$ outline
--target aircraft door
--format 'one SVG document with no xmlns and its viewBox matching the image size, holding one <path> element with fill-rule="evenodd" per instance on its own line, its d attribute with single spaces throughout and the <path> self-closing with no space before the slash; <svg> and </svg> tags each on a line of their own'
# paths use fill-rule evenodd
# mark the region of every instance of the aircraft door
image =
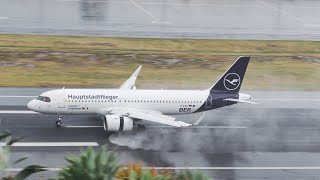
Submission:
<svg viewBox="0 0 320 180">
<path fill-rule="evenodd" d="M 67 100 L 65 96 L 64 97 L 64 93 L 60 93 L 62 94 L 59 94 L 57 99 L 58 101 L 58 109 L 62 109 L 66 108 L 66 102 Z"/>
<path fill-rule="evenodd" d="M 64 101 L 63 100 L 59 100 L 58 104 L 58 108 L 65 108 L 66 106 Z"/>
</svg>

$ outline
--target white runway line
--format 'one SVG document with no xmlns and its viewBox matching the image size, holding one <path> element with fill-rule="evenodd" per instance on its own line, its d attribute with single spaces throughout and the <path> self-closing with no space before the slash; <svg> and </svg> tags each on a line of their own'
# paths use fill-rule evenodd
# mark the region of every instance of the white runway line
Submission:
<svg viewBox="0 0 320 180">
<path fill-rule="evenodd" d="M 138 9 L 142 11 L 147 15 L 152 18 L 152 24 L 158 24 L 169 25 L 173 23 L 166 21 L 163 21 L 165 22 L 160 21 L 149 11 L 142 6 L 140 2 L 139 3 L 134 0 L 131 0 L 127 1 L 108 1 L 108 3 L 117 4 L 132 4 Z M 58 0 L 56 1 L 65 2 L 76 2 L 81 0 Z M 91 3 L 96 2 L 101 2 L 105 3 L 107 1 L 87 1 Z M 152 3 L 143 3 L 146 4 L 152 5 Z M 156 2 L 154 5 L 158 5 Z"/>
<path fill-rule="evenodd" d="M 197 126 L 185 127 L 181 127 L 165 126 L 146 126 L 146 128 L 150 128 L 155 129 L 153 128 L 172 129 L 245 129 L 249 127 L 243 126 Z M 65 128 L 103 128 L 103 126 L 62 126 Z"/>
<path fill-rule="evenodd" d="M 165 25 L 171 25 L 172 23 L 168 21 L 152 21 L 152 24 L 156 24 Z"/>
<path fill-rule="evenodd" d="M 103 128 L 103 126 L 63 126 L 61 127 L 70 128 Z"/>
<path fill-rule="evenodd" d="M 55 1 L 62 2 L 79 2 L 81 0 L 57 0 Z"/>
<path fill-rule="evenodd" d="M 262 5 L 254 4 L 226 4 L 208 3 L 184 3 L 166 2 L 157 2 L 141 1 L 140 4 L 153 5 L 160 5 L 179 6 L 206 6 L 225 7 L 259 7 Z M 95 2 L 115 4 L 131 4 L 131 2 L 129 1 L 113 1 L 95 0 L 85 0 L 85 2 L 95 3 L 93 2 Z M 281 6 L 284 8 L 312 8 L 312 9 L 316 8 L 320 8 L 320 6 L 304 6 L 286 5 Z M 62 2 L 79 2 L 82 0 L 57 0 L 55 1 Z"/>
<path fill-rule="evenodd" d="M 245 129 L 249 127 L 243 126 L 192 126 L 188 128 L 203 129 Z"/>
<path fill-rule="evenodd" d="M 35 98 L 38 96 L 2 96 L 1 94 L 0 98 Z"/>
<path fill-rule="evenodd" d="M 135 1 L 134 0 L 130 0 L 131 3 L 137 8 L 141 10 L 146 14 L 152 18 L 154 20 L 151 22 L 158 22 L 158 19 L 151 13 Z"/>
<path fill-rule="evenodd" d="M 303 101 L 318 102 L 319 101 L 320 103 L 320 99 L 255 99 L 253 100 L 262 101 Z"/>
<path fill-rule="evenodd" d="M 154 129 L 159 128 L 166 129 L 245 129 L 249 127 L 245 126 L 197 126 L 185 127 L 181 127 L 165 126 L 146 126 L 146 128 L 150 128 Z M 69 128 L 103 128 L 103 126 L 64 126 L 62 127 Z"/>
<path fill-rule="evenodd" d="M 218 7 L 216 6 L 229 7 L 257 7 L 260 5 L 251 4 L 253 5 L 249 4 L 238 4 L 228 5 L 224 4 L 208 3 L 174 3 L 168 2 L 164 3 L 160 2 L 139 2 L 140 4 L 157 5 L 162 5 L 179 6 L 213 6 Z"/>
<path fill-rule="evenodd" d="M 195 126 L 185 127 L 181 127 L 165 126 L 146 126 L 146 128 L 160 128 L 177 129 L 244 129 L 249 127 L 243 126 Z"/>
<path fill-rule="evenodd" d="M 0 20 L 8 20 L 10 18 L 8 17 L 0 16 Z"/>
<path fill-rule="evenodd" d="M 320 167 L 316 167 L 310 166 L 311 167 L 306 166 L 308 167 L 142 167 L 142 169 L 147 169 L 166 170 L 320 170 Z M 5 170 L 9 172 L 21 171 L 23 169 L 21 168 L 9 168 Z M 59 171 L 63 168 L 56 167 L 54 168 L 43 168 L 46 169 L 48 171 Z"/>
<path fill-rule="evenodd" d="M 171 129 L 245 129 L 249 127 L 243 126 L 198 126 L 184 127 L 162 126 L 146 126 L 146 128 L 153 128 L 151 129 L 157 128 L 161 129 L 159 128 L 166 129 L 164 128 Z M 70 126 L 63 126 L 61 127 L 68 128 L 103 128 L 103 126 L 72 126 L 68 125 Z"/>
<path fill-rule="evenodd" d="M 146 126 L 146 128 L 160 128 L 164 129 L 162 128 L 175 129 L 244 129 L 249 127 L 243 126 L 196 126 L 186 127 L 182 127 L 178 128 L 180 127 L 166 126 Z M 103 128 L 103 126 L 64 126 L 62 127 L 69 128 Z"/>
<path fill-rule="evenodd" d="M 154 167 L 155 170 L 156 169 L 161 170 L 165 169 L 176 170 L 187 170 L 185 169 L 192 170 L 320 170 L 320 167 L 315 167 L 309 166 L 311 167 Z M 148 168 L 152 169 L 153 167 L 144 167 L 144 169 L 148 169 Z"/>
<path fill-rule="evenodd" d="M 7 172 L 14 172 L 21 171 L 24 169 L 20 168 L 8 168 L 4 170 Z M 59 171 L 63 168 L 44 168 L 44 170 L 51 171 Z"/>
<path fill-rule="evenodd" d="M 262 1 L 256 1 L 261 3 L 263 7 L 267 7 L 269 8 L 275 12 L 280 14 L 284 14 L 283 15 L 295 20 L 301 24 L 304 25 L 304 19 L 299 17 L 292 13 L 287 11 L 282 8 L 280 9 L 277 7 L 271 4 L 266 3 L 269 1 L 260 0 Z"/>
<path fill-rule="evenodd" d="M 0 114 L 42 114 L 37 112 L 31 111 L 26 111 L 28 110 L 24 111 L 20 110 L 22 111 L 16 110 L 0 110 Z"/>
<path fill-rule="evenodd" d="M 12 144 L 12 147 L 79 147 L 94 146 L 98 146 L 100 145 L 96 142 L 19 142 Z M 5 144 L 4 142 L 0 142 L 0 146 L 5 146 Z"/>
<path fill-rule="evenodd" d="M 320 26 L 320 24 L 304 24 L 304 27 L 308 27 L 319 28 Z"/>
</svg>

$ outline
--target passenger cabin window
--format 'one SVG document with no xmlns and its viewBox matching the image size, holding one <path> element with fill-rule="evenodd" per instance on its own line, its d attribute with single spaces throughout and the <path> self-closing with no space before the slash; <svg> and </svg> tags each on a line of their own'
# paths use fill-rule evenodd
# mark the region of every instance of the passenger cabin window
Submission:
<svg viewBox="0 0 320 180">
<path fill-rule="evenodd" d="M 51 102 L 51 99 L 48 97 L 43 96 L 39 96 L 35 99 L 45 102 Z"/>
</svg>

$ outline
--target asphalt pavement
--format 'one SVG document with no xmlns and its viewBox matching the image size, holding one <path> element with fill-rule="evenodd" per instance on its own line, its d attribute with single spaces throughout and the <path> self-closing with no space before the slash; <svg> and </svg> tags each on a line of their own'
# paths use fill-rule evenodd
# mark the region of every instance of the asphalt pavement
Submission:
<svg viewBox="0 0 320 180">
<path fill-rule="evenodd" d="M 0 34 L 31 34 L 87 36 L 137 37 L 183 38 L 222 39 L 278 39 L 301 40 L 320 40 L 320 2 L 312 0 L 230 0 L 227 1 L 209 0 L 126 0 L 119 1 L 115 0 L 30 0 L 26 1 L 22 0 L 2 0 L 0 3 Z"/>
<path fill-rule="evenodd" d="M 252 96 L 259 105 L 241 104 L 210 111 L 206 114 L 201 124 L 197 127 L 178 129 L 157 124 L 147 123 L 146 131 L 138 131 L 119 133 L 108 133 L 103 130 L 101 119 L 97 116 L 63 116 L 64 127 L 60 128 L 55 127 L 56 116 L 52 115 L 18 113 L 26 110 L 25 105 L 30 99 L 49 89 L 27 88 L 0 88 L 0 127 L 0 131 L 9 130 L 16 136 L 24 137 L 22 141 L 13 148 L 13 159 L 26 155 L 32 158 L 13 168 L 19 168 L 29 164 L 38 164 L 45 165 L 51 168 L 50 172 L 43 173 L 42 176 L 54 176 L 58 168 L 66 164 L 64 158 L 68 153 L 77 154 L 88 145 L 96 147 L 107 144 L 108 149 L 118 153 L 121 163 L 126 163 L 138 161 L 142 161 L 144 165 L 160 168 L 190 169 L 198 169 L 217 179 L 317 179 L 320 175 L 320 142 L 319 137 L 320 133 L 320 92 L 276 91 L 244 91 Z M 197 118 L 200 114 L 177 116 L 179 120 L 190 122 Z M 17 113 L 4 113 L 16 109 Z"/>
</svg>

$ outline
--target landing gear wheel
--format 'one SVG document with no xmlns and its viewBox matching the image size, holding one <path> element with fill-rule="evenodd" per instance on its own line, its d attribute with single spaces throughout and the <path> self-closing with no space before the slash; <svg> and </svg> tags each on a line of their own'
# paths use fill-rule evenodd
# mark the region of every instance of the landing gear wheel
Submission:
<svg viewBox="0 0 320 180">
<path fill-rule="evenodd" d="M 57 119 L 56 124 L 57 127 L 61 127 L 62 125 L 62 119 L 61 115 L 57 115 Z"/>
<path fill-rule="evenodd" d="M 146 128 L 144 125 L 140 124 L 137 125 L 139 126 L 137 126 L 139 131 L 144 131 Z"/>
<path fill-rule="evenodd" d="M 61 120 L 57 120 L 56 122 L 56 126 L 59 127 L 63 126 L 62 125 L 62 121 Z"/>
</svg>

